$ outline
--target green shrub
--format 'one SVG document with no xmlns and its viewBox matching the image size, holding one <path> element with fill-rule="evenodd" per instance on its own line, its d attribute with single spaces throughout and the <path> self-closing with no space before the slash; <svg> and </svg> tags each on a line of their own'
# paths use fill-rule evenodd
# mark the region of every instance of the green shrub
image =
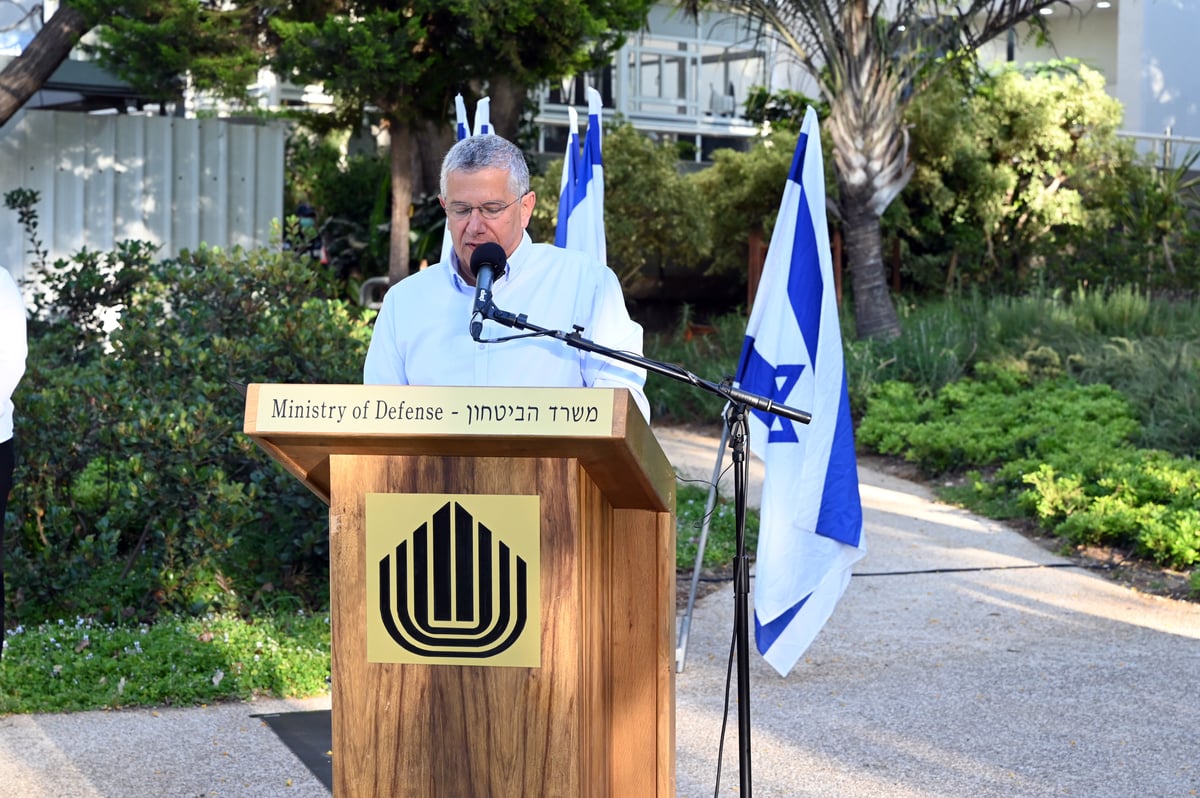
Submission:
<svg viewBox="0 0 1200 798">
<path fill-rule="evenodd" d="M 691 176 L 708 214 L 712 238 L 712 272 L 745 279 L 749 253 L 748 244 L 751 231 L 761 232 L 764 242 L 769 242 L 795 151 L 798 132 L 780 131 L 763 140 L 757 141 L 749 151 L 718 150 L 714 152 L 712 166 Z M 828 186 L 836 186 L 831 173 L 826 182 Z M 828 157 L 825 163 L 833 164 Z"/>
<path fill-rule="evenodd" d="M 1081 385 L 1065 377 L 1039 378 L 1024 370 L 980 363 L 973 378 L 954 382 L 926 397 L 911 383 L 888 382 L 877 387 L 856 434 L 860 445 L 917 463 L 926 474 L 966 473 L 965 483 L 941 488 L 941 495 L 997 518 L 1032 516 L 1045 528 L 1073 543 L 1126 547 L 1142 557 L 1173 567 L 1192 567 L 1200 560 L 1200 466 L 1194 460 L 1136 448 L 1133 444 L 1140 427 L 1127 400 L 1105 384 Z"/>
<path fill-rule="evenodd" d="M 692 325 L 689 309 L 685 307 L 681 315 L 678 327 L 673 333 L 646 336 L 645 351 L 648 357 L 654 360 L 678 365 L 707 381 L 717 383 L 735 375 L 744 339 L 747 319 L 742 313 L 730 313 L 701 328 Z M 723 422 L 722 414 L 726 401 L 718 395 L 685 382 L 651 372 L 647 377 L 646 391 L 655 423 L 694 423 L 720 426 Z"/>
<path fill-rule="evenodd" d="M 1181 454 L 1200 453 L 1200 340 L 1181 337 L 1148 337 L 1144 339 L 1115 338 L 1091 340 L 1067 357 L 1066 369 L 1080 382 L 1111 384 L 1129 399 L 1142 423 L 1138 443 L 1146 448 L 1161 449 Z"/>
<path fill-rule="evenodd" d="M 1120 104 L 1104 93 L 1104 76 L 1076 62 L 1052 62 L 1002 70 L 993 74 L 950 72 L 915 99 L 907 114 L 912 132 L 913 178 L 885 216 L 886 226 L 898 235 L 909 277 L 924 290 L 951 291 L 976 284 L 990 290 L 1018 291 L 1030 286 L 1034 275 L 1045 273 L 1044 262 L 1064 248 L 1064 237 L 1078 233 L 1073 240 L 1081 240 L 1112 223 L 1109 208 L 1088 203 L 1088 197 L 1102 195 L 1117 203 L 1113 163 L 1132 157 L 1115 135 L 1121 116 Z M 1073 285 L 1077 276 L 1055 269 L 1055 285 Z M 1088 258 L 1088 265 L 1103 265 Z"/>
<path fill-rule="evenodd" d="M 1190 456 L 1200 451 L 1200 303 L 1153 298 L 1133 287 L 1089 288 L 1079 286 L 1073 291 L 1039 290 L 1018 296 L 982 297 L 978 292 L 901 306 L 902 336 L 890 341 L 856 340 L 846 334 L 846 366 L 854 417 L 864 414 L 867 401 L 881 383 L 891 380 L 911 383 L 919 396 L 927 397 L 956 379 L 973 375 L 978 365 L 991 361 L 1032 379 L 1068 376 L 1083 384 L 1107 384 L 1125 396 L 1142 426 L 1135 442 L 1141 446 Z"/>
<path fill-rule="evenodd" d="M 244 401 L 231 382 L 359 382 L 369 330 L 345 303 L 324 299 L 325 287 L 307 266 L 283 253 L 203 250 L 148 264 L 121 290 L 119 325 L 106 335 L 76 323 L 93 309 L 70 305 L 64 317 L 35 322 L 27 371 L 14 400 L 19 407 L 17 484 L 13 492 L 8 564 L 11 618 L 24 624 L 84 614 L 102 619 L 152 618 L 162 610 L 192 612 L 218 608 L 246 612 L 281 601 L 298 606 L 323 607 L 327 599 L 326 519 L 323 504 L 240 433 Z M 104 260 L 82 256 L 51 267 L 50 281 L 72 295 L 99 280 Z"/>
<path fill-rule="evenodd" d="M 1174 457 L 1163 452 L 1123 450 L 1105 463 L 1101 473 L 1084 475 L 1085 469 L 1064 464 L 1057 467 L 1043 464 L 1023 478 L 1032 487 L 1021 499 L 1046 526 L 1074 543 L 1112 545 L 1132 548 L 1139 555 L 1166 565 L 1185 568 L 1200 563 L 1200 466 L 1194 460 Z"/>
<path fill-rule="evenodd" d="M 389 243 L 386 225 L 390 218 L 390 165 L 387 157 L 373 153 L 343 155 L 339 147 L 327 137 L 323 138 L 299 128 L 288 139 L 286 152 L 287 178 L 285 189 L 286 214 L 294 214 L 301 203 L 310 204 L 317 214 L 316 228 L 325 228 L 331 255 L 350 258 L 358 279 L 386 274 Z M 414 243 L 414 264 L 427 255 Z M 346 251 L 352 239 L 355 244 L 352 255 Z M 289 234 L 296 235 L 301 231 L 289 230 Z"/>
<path fill-rule="evenodd" d="M 605 177 L 605 222 L 608 265 L 617 273 L 627 293 L 645 293 L 668 265 L 695 268 L 709 253 L 709 237 L 705 207 L 692 182 L 679 173 L 677 156 L 672 146 L 655 143 L 625 122 L 606 130 L 603 141 Z M 557 222 L 562 160 L 555 159 L 544 174 L 533 178 L 530 185 L 539 198 L 528 230 L 535 240 L 553 241 Z"/>
<path fill-rule="evenodd" d="M 973 292 L 965 298 L 925 303 L 918 309 L 908 305 L 902 306 L 900 314 L 902 334 L 894 339 L 854 339 L 852 321 L 843 318 L 843 339 L 846 351 L 845 359 L 853 413 L 858 418 L 865 410 L 866 399 L 879 384 L 891 380 L 906 382 L 918 387 L 918 391 L 931 392 L 969 374 L 974 364 L 986 354 L 981 348 L 990 338 L 983 300 Z"/>
</svg>

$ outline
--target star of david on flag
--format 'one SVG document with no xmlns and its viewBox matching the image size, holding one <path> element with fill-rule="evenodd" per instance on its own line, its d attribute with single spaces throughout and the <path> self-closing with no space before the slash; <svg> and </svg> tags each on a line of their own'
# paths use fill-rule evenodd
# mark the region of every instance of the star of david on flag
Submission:
<svg viewBox="0 0 1200 798">
<path fill-rule="evenodd" d="M 555 241 L 557 246 L 586 252 L 606 264 L 606 241 L 604 225 L 604 186 L 601 147 L 602 127 L 601 123 L 602 97 L 596 89 L 587 87 L 588 117 L 585 138 L 581 147 L 578 134 L 578 114 L 574 107 L 568 107 L 570 127 L 562 173 Z"/>
<path fill-rule="evenodd" d="M 852 566 L 866 554 L 853 434 L 825 210 L 824 168 L 816 113 L 807 110 L 748 324 L 736 380 L 738 387 L 812 414 L 812 422 L 806 426 L 757 410 L 750 416 L 750 448 L 765 464 L 754 586 L 755 641 L 761 654 L 782 676 L 787 674 L 823 627 L 849 583 Z"/>
</svg>

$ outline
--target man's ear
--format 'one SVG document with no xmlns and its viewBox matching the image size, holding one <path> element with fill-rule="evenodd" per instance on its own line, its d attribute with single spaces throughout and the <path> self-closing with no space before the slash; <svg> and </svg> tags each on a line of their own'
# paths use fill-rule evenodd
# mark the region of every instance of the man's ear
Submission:
<svg viewBox="0 0 1200 798">
<path fill-rule="evenodd" d="M 532 212 L 536 203 L 536 193 L 530 189 L 521 199 L 522 227 L 526 228 L 531 220 Z"/>
</svg>

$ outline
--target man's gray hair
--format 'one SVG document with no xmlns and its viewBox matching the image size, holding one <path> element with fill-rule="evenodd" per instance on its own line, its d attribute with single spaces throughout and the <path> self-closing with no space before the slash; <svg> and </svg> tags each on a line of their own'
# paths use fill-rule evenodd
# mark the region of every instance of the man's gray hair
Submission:
<svg viewBox="0 0 1200 798">
<path fill-rule="evenodd" d="M 470 173 L 489 168 L 505 169 L 509 175 L 508 187 L 516 197 L 520 197 L 529 191 L 530 177 L 528 166 L 522 151 L 503 137 L 493 134 L 485 134 L 466 138 L 456 143 L 448 152 L 443 160 L 440 177 L 440 194 L 446 197 L 448 174 L 459 171 Z"/>
</svg>

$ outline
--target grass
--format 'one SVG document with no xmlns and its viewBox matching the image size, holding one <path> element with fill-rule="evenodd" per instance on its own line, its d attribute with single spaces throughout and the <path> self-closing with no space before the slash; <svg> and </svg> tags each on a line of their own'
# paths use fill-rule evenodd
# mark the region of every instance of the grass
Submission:
<svg viewBox="0 0 1200 798">
<path fill-rule="evenodd" d="M 167 618 L 152 625 L 99 625 L 83 618 L 8 631 L 0 667 L 0 713 L 64 712 L 94 709 L 165 705 L 194 705 L 266 694 L 285 697 L 318 695 L 326 691 L 331 662 L 328 615 L 283 614 L 246 620 L 231 615 Z"/>
<path fill-rule="evenodd" d="M 705 517 L 709 492 L 706 487 L 693 484 L 679 486 L 677 493 L 677 547 L 677 567 L 684 570 L 690 570 L 694 567 L 696 555 Z M 721 497 L 717 502 L 711 515 L 702 565 L 703 569 L 719 569 L 732 563 L 736 553 L 736 523 L 734 505 Z M 757 542 L 759 527 L 758 512 L 750 508 L 747 512 L 746 527 L 746 550 L 752 557 Z"/>
</svg>

